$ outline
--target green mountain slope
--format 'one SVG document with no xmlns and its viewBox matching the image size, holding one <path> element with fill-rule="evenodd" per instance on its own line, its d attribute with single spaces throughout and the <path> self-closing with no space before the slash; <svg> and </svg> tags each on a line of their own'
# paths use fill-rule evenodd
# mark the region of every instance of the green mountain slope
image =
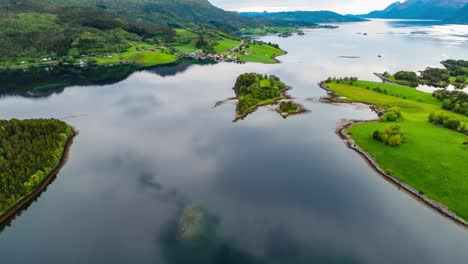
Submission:
<svg viewBox="0 0 468 264">
<path fill-rule="evenodd" d="M 243 17 L 236 13 L 223 10 L 214 6 L 207 0 L 44 0 L 40 1 L 30 0 L 0 0 L 0 6 L 4 9 L 16 9 L 36 11 L 39 10 L 54 10 L 65 7 L 97 7 L 106 11 L 133 21 L 138 21 L 148 23 L 154 23 L 166 25 L 174 28 L 198 25 L 208 26 L 233 31 L 245 26 L 268 25 L 287 25 L 289 22 L 274 20 L 258 19 Z"/>
<path fill-rule="evenodd" d="M 0 9 L 0 60 L 7 58 L 14 58 L 27 60 L 28 57 L 37 57 L 41 56 L 60 57 L 67 55 L 78 57 L 84 53 L 103 53 L 127 50 L 133 43 L 139 43 L 144 40 L 154 43 L 171 39 L 175 34 L 174 30 L 164 25 L 153 23 L 146 23 L 130 20 L 98 8 L 90 6 L 72 7 L 66 7 L 44 4 L 26 3 L 22 2 L 17 5 L 11 5 Z"/>
<path fill-rule="evenodd" d="M 145 66 L 167 63 L 175 60 L 178 52 L 192 52 L 200 49 L 209 54 L 236 47 L 241 41 L 230 32 L 237 32 L 242 28 L 254 28 L 268 26 L 305 26 L 313 24 L 308 22 L 243 17 L 237 13 L 225 11 L 214 6 L 207 0 L 40 0 L 0 0 L 0 68 L 22 68 L 41 65 L 74 64 L 101 64 L 134 63 Z M 186 29 L 187 34 L 183 34 L 182 29 Z"/>
<path fill-rule="evenodd" d="M 451 16 L 461 8 L 468 3 L 468 0 L 408 0 L 404 2 L 396 2 L 387 7 L 386 9 L 372 12 L 362 16 L 369 18 L 387 18 L 410 19 L 431 19 L 442 20 Z"/>
<path fill-rule="evenodd" d="M 239 14 L 246 17 L 261 18 L 265 18 L 286 20 L 299 21 L 303 21 L 313 23 L 319 23 L 342 22 L 355 22 L 366 21 L 366 20 L 358 17 L 346 15 L 341 15 L 337 13 L 329 11 L 293 11 L 289 12 L 242 12 Z"/>
</svg>

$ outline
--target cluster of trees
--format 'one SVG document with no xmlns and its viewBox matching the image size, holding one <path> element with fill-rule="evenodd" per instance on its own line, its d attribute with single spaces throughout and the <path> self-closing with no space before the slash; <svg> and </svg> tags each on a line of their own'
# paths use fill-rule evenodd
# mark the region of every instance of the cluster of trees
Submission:
<svg viewBox="0 0 468 264">
<path fill-rule="evenodd" d="M 427 68 L 423 71 L 421 71 L 421 78 L 425 80 L 430 84 L 434 86 L 440 86 L 441 82 L 446 82 L 447 84 L 450 80 L 450 74 L 449 70 L 445 69 L 435 68 Z"/>
<path fill-rule="evenodd" d="M 442 126 L 451 130 L 464 133 L 466 132 L 466 128 L 464 124 L 459 120 L 453 117 L 452 117 L 440 112 L 436 113 L 432 111 L 428 117 L 429 122 L 430 122 L 436 125 Z"/>
<path fill-rule="evenodd" d="M 397 80 L 401 80 L 409 82 L 411 87 L 416 87 L 418 86 L 420 82 L 420 78 L 419 77 L 415 72 L 409 71 L 400 71 L 394 74 L 394 78 Z"/>
<path fill-rule="evenodd" d="M 453 67 L 461 67 L 468 68 L 468 61 L 466 60 L 456 60 L 450 59 L 442 62 L 442 64 L 446 65 L 448 68 Z"/>
<path fill-rule="evenodd" d="M 434 86 L 440 86 L 444 87 L 450 83 L 453 83 L 458 86 L 464 86 L 467 80 L 468 73 L 468 69 L 457 65 L 454 66 L 450 65 L 446 65 L 449 67 L 447 69 L 431 68 L 427 68 L 421 72 L 421 78 L 425 80 L 430 84 Z"/>
<path fill-rule="evenodd" d="M 268 42 L 267 45 L 268 45 L 277 49 L 280 49 L 279 45 L 275 43 Z"/>
<path fill-rule="evenodd" d="M 442 107 L 447 110 L 462 114 L 468 116 L 468 94 L 462 91 L 456 91 L 458 90 L 450 91 L 446 89 L 440 89 L 433 92 L 433 97 L 437 98 L 438 100 L 442 101 Z"/>
<path fill-rule="evenodd" d="M 277 77 L 273 75 L 270 76 L 253 73 L 247 73 L 240 75 L 237 79 L 233 89 L 239 99 L 239 102 L 237 106 L 237 112 L 241 114 L 248 110 L 252 107 L 263 101 L 271 99 L 280 98 L 281 96 L 281 90 L 285 89 L 286 85 Z"/>
<path fill-rule="evenodd" d="M 333 83 L 331 82 L 353 85 L 353 83 L 359 80 L 357 77 L 343 77 L 345 78 L 328 77 L 325 83 Z"/>
<path fill-rule="evenodd" d="M 298 105 L 291 101 L 286 101 L 288 102 L 281 102 L 279 106 L 279 111 L 283 113 L 295 113 L 299 111 L 300 109 L 299 105 Z"/>
<path fill-rule="evenodd" d="M 373 136 L 374 139 L 379 141 L 389 146 L 395 147 L 400 145 L 405 142 L 405 138 L 403 133 L 401 130 L 400 126 L 396 125 L 388 125 L 379 130 L 374 131 Z"/>
<path fill-rule="evenodd" d="M 385 110 L 385 114 L 382 115 L 379 120 L 382 122 L 394 122 L 402 118 L 400 107 L 396 106 L 391 106 L 393 107 L 389 107 Z"/>
<path fill-rule="evenodd" d="M 21 198 L 31 192 L 53 169 L 59 162 L 66 142 L 73 133 L 70 127 L 65 123 L 61 121 L 52 119 L 20 120 L 13 119 L 11 120 L 0 120 L 0 212 L 9 208 Z"/>
</svg>

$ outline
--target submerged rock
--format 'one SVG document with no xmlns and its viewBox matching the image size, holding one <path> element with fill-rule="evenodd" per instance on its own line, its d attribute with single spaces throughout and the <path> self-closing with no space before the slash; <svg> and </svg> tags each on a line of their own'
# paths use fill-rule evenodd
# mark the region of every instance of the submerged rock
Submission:
<svg viewBox="0 0 468 264">
<path fill-rule="evenodd" d="M 203 237 L 206 231 L 207 223 L 207 216 L 205 211 L 199 206 L 195 204 L 188 204 L 184 209 L 181 217 L 179 221 L 177 235 L 178 239 L 186 241 L 191 241 L 199 239 Z"/>
</svg>

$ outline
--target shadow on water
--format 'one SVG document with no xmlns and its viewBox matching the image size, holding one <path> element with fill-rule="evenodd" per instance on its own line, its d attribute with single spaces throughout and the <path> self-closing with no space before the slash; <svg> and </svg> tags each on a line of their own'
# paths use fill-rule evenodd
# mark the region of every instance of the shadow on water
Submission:
<svg viewBox="0 0 468 264">
<path fill-rule="evenodd" d="M 34 68 L 22 70 L 4 70 L 0 71 L 0 82 L 2 85 L 0 88 L 0 96 L 5 96 L 14 95 L 35 98 L 46 97 L 63 92 L 67 86 L 79 85 L 83 86 L 92 85 L 111 85 L 122 81 L 129 77 L 134 72 L 145 70 L 164 77 L 171 76 L 184 72 L 193 65 L 211 64 L 212 62 L 184 59 L 174 63 L 154 67 L 144 68 L 134 65 L 126 64 L 110 66 L 80 67 L 63 66 Z"/>
<path fill-rule="evenodd" d="M 56 179 L 58 174 L 54 176 L 53 177 L 48 185 L 42 190 L 40 194 L 36 196 L 31 200 L 14 213 L 10 218 L 1 224 L 0 225 L 0 234 L 9 227 L 11 226 L 15 219 L 20 217 L 28 208 L 39 200 L 43 193 L 47 192 L 48 189 L 53 183 Z"/>
<path fill-rule="evenodd" d="M 434 20 L 393 20 L 388 22 L 391 27 L 398 28 L 413 27 L 417 27 L 434 26 L 442 25 L 446 24 L 442 21 Z"/>
<path fill-rule="evenodd" d="M 188 203 L 182 206 L 175 215 L 166 225 L 165 232 L 160 236 L 156 242 L 160 245 L 163 256 L 167 263 L 174 264 L 185 264 L 200 263 L 209 264 L 213 263 L 234 264 L 292 263 L 299 264 L 319 263 L 354 264 L 361 263 L 355 257 L 343 254 L 342 250 L 329 245 L 325 246 L 319 245 L 315 247 L 310 247 L 310 244 L 295 239 L 284 229 L 273 230 L 266 237 L 264 244 L 263 254 L 259 255 L 255 255 L 242 248 L 236 246 L 232 242 L 222 238 L 219 233 L 220 219 L 216 216 L 208 212 L 200 206 Z M 195 216 L 198 212 L 199 217 L 193 216 L 187 217 L 187 211 L 191 211 Z M 186 232 L 191 235 L 185 235 L 180 232 Z"/>
</svg>

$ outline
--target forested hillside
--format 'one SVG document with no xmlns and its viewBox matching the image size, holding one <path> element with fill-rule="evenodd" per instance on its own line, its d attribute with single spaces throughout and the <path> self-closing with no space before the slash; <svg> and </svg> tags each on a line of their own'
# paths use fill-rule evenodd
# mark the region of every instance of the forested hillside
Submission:
<svg viewBox="0 0 468 264">
<path fill-rule="evenodd" d="M 236 40 L 234 32 L 245 26 L 254 27 L 269 25 L 311 25 L 306 22 L 268 19 L 247 18 L 215 7 L 206 0 L 45 0 L 41 1 L 27 0 L 0 0 L 0 68 L 21 68 L 39 65 L 56 65 L 62 63 L 67 64 L 132 63 L 147 66 L 176 61 L 174 46 L 186 45 L 173 29 L 186 29 L 193 34 L 190 41 L 201 44 L 196 47 L 211 53 L 217 44 L 229 39 Z"/>
<path fill-rule="evenodd" d="M 63 57 L 65 61 L 80 57 L 81 54 L 123 51 L 129 48 L 131 44 L 146 41 L 152 43 L 168 40 L 176 34 L 173 29 L 160 24 L 131 21 L 96 7 L 63 7 L 29 4 L 25 5 L 9 6 L 0 10 L 0 60 L 8 60 L 12 58 L 24 60 L 33 59 L 43 56 L 49 57 L 53 60 Z"/>
<path fill-rule="evenodd" d="M 65 7 L 97 7 L 108 12 L 125 18 L 134 21 L 167 25 L 171 27 L 187 27 L 195 25 L 209 26 L 233 31 L 245 26 L 264 25 L 287 25 L 289 21 L 257 19 L 243 17 L 236 13 L 223 10 L 214 6 L 207 0 L 44 0 L 40 1 L 30 0 L 0 0 L 0 6 L 4 8 L 35 11 L 40 10 L 53 11 Z"/>
<path fill-rule="evenodd" d="M 65 123 L 61 121 L 52 119 L 20 120 L 13 119 L 9 121 L 0 120 L 0 214 L 34 189 L 58 164 L 62 156 L 66 142 L 73 134 L 72 129 Z"/>
</svg>

